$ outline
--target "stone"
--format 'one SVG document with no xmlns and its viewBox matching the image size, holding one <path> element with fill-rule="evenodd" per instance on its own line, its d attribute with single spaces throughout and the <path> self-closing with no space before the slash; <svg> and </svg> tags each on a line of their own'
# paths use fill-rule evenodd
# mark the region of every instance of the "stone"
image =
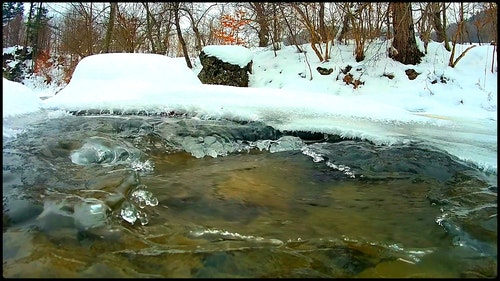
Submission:
<svg viewBox="0 0 500 281">
<path fill-rule="evenodd" d="M 252 72 L 252 67 L 253 61 L 251 61 L 244 67 L 226 62 L 214 56 L 210 56 L 201 51 L 199 58 L 201 63 L 203 67 L 199 74 L 198 73 L 198 77 L 203 84 L 212 84 L 232 86 L 241 87 L 248 87 L 249 80 L 249 76 Z"/>
<path fill-rule="evenodd" d="M 406 69 L 405 72 L 406 75 L 408 76 L 409 80 L 413 80 L 417 78 L 416 77 L 421 73 L 416 72 L 414 69 Z"/>
<path fill-rule="evenodd" d="M 328 75 L 332 73 L 333 72 L 333 68 L 329 68 L 317 67 L 317 71 L 322 75 Z"/>
</svg>

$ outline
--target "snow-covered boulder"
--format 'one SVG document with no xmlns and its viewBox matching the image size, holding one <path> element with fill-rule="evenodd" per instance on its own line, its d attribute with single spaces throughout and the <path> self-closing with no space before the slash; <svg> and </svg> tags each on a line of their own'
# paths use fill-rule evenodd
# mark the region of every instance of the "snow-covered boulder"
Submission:
<svg viewBox="0 0 500 281">
<path fill-rule="evenodd" d="M 194 72 L 186 66 L 184 59 L 172 58 L 157 54 L 131 53 L 110 53 L 89 56 L 82 59 L 77 66 L 68 85 L 56 95 L 44 101 L 46 107 L 50 109 L 63 109 L 68 111 L 114 109 L 137 111 L 153 107 L 165 107 L 162 103 L 158 102 L 162 97 L 183 89 L 202 85 Z M 116 103 L 121 103 L 121 108 L 114 107 Z"/>
<path fill-rule="evenodd" d="M 222 45 L 218 46 L 214 45 L 210 45 L 203 48 L 199 56 L 200 61 L 203 67 L 198 76 L 201 82 L 205 84 L 213 84 L 242 87 L 248 87 L 249 80 L 249 76 L 252 72 L 252 55 L 249 49 L 242 46 L 234 45 Z"/>
</svg>

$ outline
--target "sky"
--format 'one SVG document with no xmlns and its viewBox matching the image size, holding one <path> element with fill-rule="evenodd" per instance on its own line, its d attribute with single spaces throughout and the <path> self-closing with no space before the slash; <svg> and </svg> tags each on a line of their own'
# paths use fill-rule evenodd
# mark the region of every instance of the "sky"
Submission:
<svg viewBox="0 0 500 281">
<path fill-rule="evenodd" d="M 297 130 L 318 132 L 365 139 L 380 145 L 403 144 L 422 141 L 482 168 L 497 171 L 497 58 L 492 45 L 478 45 L 467 52 L 454 68 L 447 66 L 450 56 L 441 43 L 431 42 L 426 55 L 418 65 L 404 65 L 387 57 L 386 51 L 389 46 L 387 41 L 373 41 L 366 47 L 365 60 L 356 63 L 353 53 L 354 45 L 335 45 L 330 48 L 331 59 L 327 62 L 320 62 L 308 43 L 302 46 L 307 52 L 298 53 L 295 46 L 284 46 L 276 52 L 269 48 L 246 48 L 239 46 L 205 46 L 204 52 L 239 66 L 254 61 L 248 87 L 238 87 L 202 84 L 197 77 L 202 68 L 198 58 L 192 58 L 195 67 L 189 70 L 183 58 L 172 58 L 158 54 L 118 53 L 89 56 L 80 61 L 69 84 L 61 90 L 55 87 L 36 85 L 31 81 L 16 83 L 3 79 L 3 102 L 4 136 L 12 137 L 12 131 L 5 127 L 7 120 L 38 111 L 54 116 L 72 111 L 92 109 L 158 112 L 182 112 L 201 119 L 215 119 L 224 118 L 247 121 L 262 121 L 280 130 Z M 348 65 L 353 66 L 349 73 L 364 83 L 356 88 L 343 82 L 343 72 Z M 405 69 L 413 69 L 419 74 L 415 80 L 408 80 Z M 333 68 L 333 73 L 321 76 L 316 67 Z M 455 59 L 464 51 L 469 45 L 457 45 Z M 419 46 L 423 50 L 422 41 Z"/>
</svg>

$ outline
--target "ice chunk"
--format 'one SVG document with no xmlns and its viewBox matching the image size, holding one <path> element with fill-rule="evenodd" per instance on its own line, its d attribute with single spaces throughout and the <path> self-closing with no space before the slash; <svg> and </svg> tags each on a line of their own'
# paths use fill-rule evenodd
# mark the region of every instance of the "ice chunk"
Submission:
<svg viewBox="0 0 500 281">
<path fill-rule="evenodd" d="M 147 186 L 142 184 L 141 184 L 137 186 L 135 190 L 131 192 L 130 199 L 136 203 L 138 204 L 141 209 L 149 205 L 150 206 L 154 206 L 158 205 L 158 201 L 157 199 L 150 191 L 146 190 Z"/>
<path fill-rule="evenodd" d="M 75 205 L 74 208 L 74 216 L 75 224 L 78 229 L 88 229 L 100 226 L 106 225 L 108 221 L 108 215 L 109 207 L 101 201 L 96 199 L 89 199 L 85 201 Z"/>
</svg>

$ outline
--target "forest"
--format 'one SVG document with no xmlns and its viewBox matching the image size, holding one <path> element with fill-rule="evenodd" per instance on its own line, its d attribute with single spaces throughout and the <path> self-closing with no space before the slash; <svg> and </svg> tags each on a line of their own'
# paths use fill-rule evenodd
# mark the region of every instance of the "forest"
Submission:
<svg viewBox="0 0 500 281">
<path fill-rule="evenodd" d="M 172 57 L 184 57 L 188 67 L 192 68 L 193 58 L 197 57 L 205 45 L 241 45 L 249 48 L 262 47 L 277 51 L 284 45 L 294 45 L 300 53 L 302 44 L 310 44 L 314 52 L 314 57 L 320 62 L 329 61 L 331 48 L 337 44 L 354 44 L 353 55 L 358 62 L 365 59 L 364 50 L 375 40 L 392 40 L 392 45 L 387 51 L 391 58 L 405 64 L 418 64 L 425 54 L 427 45 L 431 40 L 443 43 L 450 56 L 449 65 L 453 67 L 466 52 L 455 54 L 455 43 L 497 44 L 497 6 L 495 2 L 456 3 L 444 2 L 217 2 L 72 2 L 68 3 L 40 2 L 3 2 L 3 47 L 19 46 L 19 59 L 31 59 L 31 64 L 27 69 L 17 70 L 17 76 L 32 74 L 45 76 L 48 84 L 52 79 L 49 69 L 56 67 L 62 68 L 64 82 L 69 82 L 74 69 L 82 58 L 96 54 L 121 52 L 161 54 Z M 4 56 L 3 77 L 21 81 L 21 77 L 10 77 Z M 417 47 L 416 37 L 424 43 L 424 52 Z"/>
</svg>

